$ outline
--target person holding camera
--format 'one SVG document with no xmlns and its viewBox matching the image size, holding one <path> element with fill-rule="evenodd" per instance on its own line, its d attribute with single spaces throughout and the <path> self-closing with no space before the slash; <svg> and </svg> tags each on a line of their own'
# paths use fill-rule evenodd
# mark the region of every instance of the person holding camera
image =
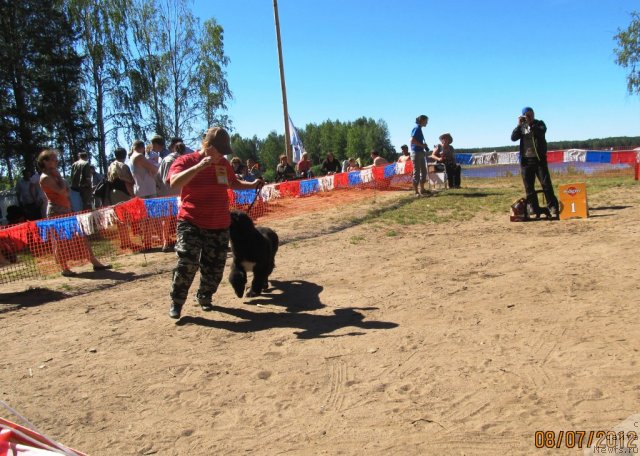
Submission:
<svg viewBox="0 0 640 456">
<path fill-rule="evenodd" d="M 525 189 L 528 212 L 539 218 L 541 211 L 535 187 L 535 180 L 537 176 L 545 196 L 550 218 L 557 218 L 559 213 L 558 201 L 554 193 L 553 186 L 547 163 L 547 144 L 545 136 L 547 128 L 544 122 L 535 118 L 534 112 L 531 107 L 524 107 L 522 111 L 522 115 L 518 117 L 518 124 L 514 129 L 511 136 L 512 141 L 520 141 L 519 149 L 520 155 L 521 173 Z"/>
</svg>

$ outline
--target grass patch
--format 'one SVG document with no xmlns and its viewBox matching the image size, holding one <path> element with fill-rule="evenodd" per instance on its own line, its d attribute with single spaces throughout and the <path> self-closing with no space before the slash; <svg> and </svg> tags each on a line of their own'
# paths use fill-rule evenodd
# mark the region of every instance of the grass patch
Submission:
<svg viewBox="0 0 640 456">
<path fill-rule="evenodd" d="M 524 195 L 522 180 L 520 176 L 509 176 L 490 180 L 490 186 L 486 179 L 467 179 L 464 183 L 467 187 L 460 189 L 450 189 L 441 191 L 430 197 L 417 198 L 410 196 L 401 199 L 399 203 L 389 207 L 371 210 L 361 221 L 367 223 L 380 222 L 386 224 L 392 223 L 403 226 L 430 223 L 436 224 L 467 221 L 477 216 L 482 216 L 486 219 L 492 214 L 508 214 L 511 203 Z M 618 176 L 596 177 L 591 176 L 586 180 L 589 198 L 612 188 L 631 187 L 636 187 L 640 184 L 627 176 Z M 558 197 L 557 190 L 560 185 L 585 181 L 584 176 L 572 175 L 564 175 L 553 178 L 554 188 Z M 395 230 L 391 229 L 387 235 L 394 236 Z M 541 188 L 537 182 L 536 189 Z"/>
<path fill-rule="evenodd" d="M 361 235 L 354 235 L 356 236 L 352 236 L 350 240 L 350 243 L 356 245 L 360 243 L 365 240 L 365 237 Z"/>
</svg>

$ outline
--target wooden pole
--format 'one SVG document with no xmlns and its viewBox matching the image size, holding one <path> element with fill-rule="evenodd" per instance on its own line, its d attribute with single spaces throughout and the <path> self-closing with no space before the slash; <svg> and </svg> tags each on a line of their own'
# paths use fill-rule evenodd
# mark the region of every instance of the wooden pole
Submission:
<svg viewBox="0 0 640 456">
<path fill-rule="evenodd" d="M 288 158 L 288 161 L 291 165 L 293 162 L 292 151 L 288 118 L 289 118 L 288 112 L 285 80 L 280 32 L 278 9 L 277 0 L 273 0 L 274 13 L 276 33 L 279 62 L 279 66 L 281 85 L 283 104 L 285 135 L 285 151 Z"/>
</svg>

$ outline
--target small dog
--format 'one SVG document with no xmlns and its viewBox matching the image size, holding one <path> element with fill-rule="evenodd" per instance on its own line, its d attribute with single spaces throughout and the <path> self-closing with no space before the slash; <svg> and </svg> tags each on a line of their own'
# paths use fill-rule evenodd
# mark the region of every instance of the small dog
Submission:
<svg viewBox="0 0 640 456">
<path fill-rule="evenodd" d="M 252 297 L 259 296 L 263 290 L 268 289 L 268 279 L 275 266 L 275 257 L 279 244 L 279 239 L 275 231 L 266 227 L 256 227 L 251 219 L 244 211 L 231 211 L 230 235 L 233 258 L 229 280 L 237 296 L 242 298 L 247 281 L 247 272 L 253 272 L 253 279 L 250 289 L 246 292 L 246 297 Z"/>
</svg>

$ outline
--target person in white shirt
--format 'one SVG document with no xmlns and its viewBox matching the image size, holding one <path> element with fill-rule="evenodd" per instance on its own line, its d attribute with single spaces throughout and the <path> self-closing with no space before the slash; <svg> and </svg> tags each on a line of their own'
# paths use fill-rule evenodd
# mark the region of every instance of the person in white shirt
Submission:
<svg viewBox="0 0 640 456">
<path fill-rule="evenodd" d="M 144 142 L 138 140 L 133 143 L 133 152 L 130 157 L 131 163 L 131 168 L 134 179 L 134 195 L 143 199 L 153 198 L 157 196 L 157 186 L 155 177 L 160 167 L 146 158 Z M 151 226 L 151 220 L 148 218 L 141 221 L 141 225 L 142 239 L 144 248 L 148 249 L 152 248 L 153 234 L 159 236 L 158 232 L 153 233 L 155 226 Z"/>
<path fill-rule="evenodd" d="M 155 164 L 146 158 L 144 142 L 136 139 L 133 144 L 133 152 L 130 157 L 132 173 L 135 181 L 134 188 L 134 195 L 143 198 L 151 198 L 157 196 L 155 176 L 159 168 L 159 164 Z"/>
</svg>

